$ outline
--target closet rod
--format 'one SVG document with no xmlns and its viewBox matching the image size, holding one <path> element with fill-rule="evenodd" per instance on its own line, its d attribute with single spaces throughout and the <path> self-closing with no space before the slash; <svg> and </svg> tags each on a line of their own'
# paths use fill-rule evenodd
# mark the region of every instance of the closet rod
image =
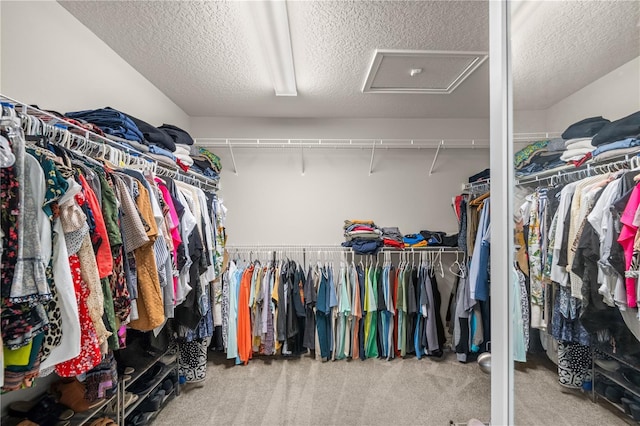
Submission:
<svg viewBox="0 0 640 426">
<path fill-rule="evenodd" d="M 255 138 L 194 138 L 197 144 L 204 147 L 249 148 L 301 148 L 345 149 L 436 149 L 444 147 L 449 148 L 470 149 L 474 148 L 485 149 L 489 147 L 487 139 L 383 139 L 376 138 L 364 139 L 351 139 L 347 138 L 335 139 L 311 139 Z"/>
<path fill-rule="evenodd" d="M 45 111 L 39 109 L 4 95 L 0 93 L 0 101 L 9 103 L 16 107 L 20 107 L 20 110 L 16 109 L 17 116 L 29 116 L 34 117 L 42 121 L 42 123 L 56 129 L 57 132 L 67 132 L 74 138 L 79 138 L 94 146 L 101 147 L 105 145 L 123 152 L 125 154 L 137 156 L 155 164 L 155 170 L 161 175 L 171 177 L 189 183 L 198 185 L 202 188 L 214 191 L 218 191 L 218 185 L 217 181 L 195 173 L 191 171 L 184 171 L 176 165 L 176 169 L 161 164 L 141 151 L 125 146 L 116 141 L 106 138 Z M 57 125 L 64 126 L 64 129 L 56 126 Z"/>
<path fill-rule="evenodd" d="M 357 149 L 371 149 L 373 143 L 377 148 L 394 149 L 437 149 L 441 147 L 448 148 L 471 149 L 477 148 L 482 149 L 489 149 L 489 139 L 418 139 L 396 138 L 383 139 L 377 138 L 318 138 L 314 139 L 306 138 L 216 138 L 203 137 L 194 139 L 199 146 L 208 147 L 259 148 L 293 148 L 297 147 L 314 148 Z M 523 133 L 514 135 L 514 141 L 523 142 L 559 137 L 560 132 L 539 132 L 537 133 Z"/>
<path fill-rule="evenodd" d="M 254 245 L 233 245 L 227 244 L 226 249 L 229 251 L 248 251 L 252 250 L 257 251 L 298 251 L 302 250 L 315 251 L 347 252 L 348 253 L 353 252 L 353 248 L 333 245 L 262 245 L 258 244 Z M 456 247 L 430 247 L 408 247 L 404 249 L 399 249 L 391 247 L 383 247 L 379 250 L 385 252 L 398 253 L 425 252 L 458 253 L 462 253 L 464 252 Z"/>
<path fill-rule="evenodd" d="M 540 184 L 544 182 L 548 181 L 552 184 L 566 180 L 570 180 L 576 177 L 585 176 L 585 177 L 600 174 L 608 173 L 623 169 L 635 169 L 640 167 L 640 155 L 633 156 L 625 155 L 622 160 L 599 163 L 589 163 L 579 168 L 571 167 L 542 172 L 535 175 L 526 177 L 521 179 L 516 179 L 516 185 Z"/>
</svg>

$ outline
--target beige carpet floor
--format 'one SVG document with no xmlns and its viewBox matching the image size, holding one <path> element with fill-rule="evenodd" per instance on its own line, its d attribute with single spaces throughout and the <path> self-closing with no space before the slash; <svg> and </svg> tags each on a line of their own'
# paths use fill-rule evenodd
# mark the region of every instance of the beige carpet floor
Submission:
<svg viewBox="0 0 640 426">
<path fill-rule="evenodd" d="M 257 358 L 245 366 L 235 366 L 222 355 L 210 353 L 206 380 L 200 384 L 183 386 L 181 395 L 168 403 L 155 421 L 153 426 L 198 425 L 415 425 L 448 425 L 450 421 L 465 422 L 474 417 L 488 423 L 490 414 L 490 377 L 482 373 L 475 363 L 459 364 L 452 353 L 439 363 L 428 359 L 382 360 L 320 362 L 309 358 L 289 359 Z M 607 407 L 605 402 L 594 404 L 583 394 L 565 394 L 557 383 L 557 376 L 550 361 L 540 360 L 517 368 L 515 378 L 515 393 L 516 425 L 623 425 L 627 423 L 621 416 Z"/>
</svg>

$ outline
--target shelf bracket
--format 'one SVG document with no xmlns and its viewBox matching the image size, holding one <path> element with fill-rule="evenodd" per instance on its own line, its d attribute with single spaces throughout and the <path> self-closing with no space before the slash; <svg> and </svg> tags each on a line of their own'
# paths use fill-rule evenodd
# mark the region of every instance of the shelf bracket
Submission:
<svg viewBox="0 0 640 426">
<path fill-rule="evenodd" d="M 372 147 L 372 152 L 371 156 L 369 172 L 369 175 L 370 177 L 373 171 L 373 166 L 375 151 L 375 147 L 376 143 L 374 140 Z"/>
<path fill-rule="evenodd" d="M 303 177 L 305 174 L 305 165 L 304 150 L 304 146 L 301 146 L 301 173 Z"/>
<path fill-rule="evenodd" d="M 236 176 L 238 175 L 238 172 L 234 154 L 233 151 L 232 146 L 228 139 L 227 138 L 226 142 L 229 148 L 230 153 L 233 165 L 233 171 Z"/>
<path fill-rule="evenodd" d="M 440 149 L 444 146 L 444 140 L 441 140 L 439 144 L 438 145 L 431 167 L 429 171 L 429 176 L 431 176 L 439 154 Z"/>
</svg>

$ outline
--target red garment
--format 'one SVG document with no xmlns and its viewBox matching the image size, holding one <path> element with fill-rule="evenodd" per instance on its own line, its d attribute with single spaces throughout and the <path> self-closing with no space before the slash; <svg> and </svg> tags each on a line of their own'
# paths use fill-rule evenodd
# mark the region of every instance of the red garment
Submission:
<svg viewBox="0 0 640 426">
<path fill-rule="evenodd" d="M 66 121 L 77 126 L 93 132 L 101 136 L 105 136 L 104 132 L 97 126 L 91 123 L 84 123 L 74 119 L 64 117 L 60 117 L 62 118 Z"/>
<path fill-rule="evenodd" d="M 251 284 L 254 267 L 250 265 L 244 272 L 241 279 L 238 300 L 237 336 L 238 354 L 241 361 L 246 365 L 252 357 L 252 340 L 251 325 L 249 301 L 251 289 Z"/>
<path fill-rule="evenodd" d="M 404 247 L 404 243 L 399 242 L 395 240 L 384 238 L 386 239 L 383 239 L 384 246 L 392 247 L 400 249 L 403 249 Z"/>
<path fill-rule="evenodd" d="M 113 273 L 113 259 L 107 231 L 101 208 L 96 195 L 84 177 L 80 173 L 78 177 L 83 188 L 83 192 L 87 203 L 93 214 L 96 226 L 95 233 L 102 239 L 96 254 L 96 261 L 98 268 L 100 280 L 109 276 Z"/>
<path fill-rule="evenodd" d="M 348 232 L 360 231 L 374 232 L 374 228 L 368 226 L 360 225 L 358 226 L 356 226 L 351 230 Z"/>
<path fill-rule="evenodd" d="M 182 169 L 186 172 L 189 170 L 190 166 L 182 161 L 183 160 L 177 159 L 176 160 L 176 164 Z"/>
<path fill-rule="evenodd" d="M 458 221 L 459 223 L 461 219 L 461 204 L 464 197 L 461 195 L 457 195 L 454 199 L 454 208 Z"/>
<path fill-rule="evenodd" d="M 569 162 L 573 164 L 577 167 L 580 167 L 590 159 L 592 158 L 592 152 L 588 153 L 583 157 L 579 160 L 573 160 Z"/>
<path fill-rule="evenodd" d="M 87 299 L 89 295 L 89 290 L 86 284 L 82 281 L 78 256 L 76 254 L 69 256 L 69 259 L 78 308 L 79 317 L 81 329 L 81 347 L 80 354 L 72 359 L 56 365 L 55 370 L 58 375 L 62 377 L 72 377 L 86 372 L 98 365 L 101 361 L 101 354 L 96 331 L 90 316 L 87 304 Z"/>
</svg>

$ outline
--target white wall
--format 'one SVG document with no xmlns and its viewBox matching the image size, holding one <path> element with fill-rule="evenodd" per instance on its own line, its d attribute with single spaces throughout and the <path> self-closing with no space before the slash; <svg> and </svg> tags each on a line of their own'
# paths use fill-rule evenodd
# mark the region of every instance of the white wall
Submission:
<svg viewBox="0 0 640 426">
<path fill-rule="evenodd" d="M 546 129 L 546 110 L 514 110 L 514 133 L 532 133 L 547 132 L 551 130 Z"/>
<path fill-rule="evenodd" d="M 119 56 L 107 45 L 55 1 L 3 1 L 1 19 L 1 89 L 3 94 L 20 101 L 63 112 L 109 106 L 131 114 L 154 125 L 170 123 L 188 130 L 189 120 L 185 112 Z"/>
<path fill-rule="evenodd" d="M 432 177 L 427 176 L 436 149 L 416 149 L 376 150 L 373 175 L 369 176 L 371 149 L 304 149 L 305 175 L 302 177 L 302 162 L 300 150 L 249 148 L 234 148 L 238 176 L 232 173 L 233 167 L 229 149 L 213 149 L 222 159 L 221 195 L 229 209 L 227 228 L 230 244 L 338 244 L 343 241 L 342 226 L 344 220 L 356 217 L 374 219 L 380 226 L 399 226 L 402 232 L 411 233 L 426 229 L 455 232 L 457 227 L 451 206 L 451 197 L 459 193 L 461 183 L 466 182 L 469 176 L 488 167 L 488 149 L 441 149 Z M 282 119 L 195 117 L 191 121 L 191 134 L 196 138 L 333 138 L 484 139 L 488 139 L 488 119 Z M 315 220 L 310 227 L 309 218 Z"/>
<path fill-rule="evenodd" d="M 636 58 L 597 80 L 547 109 L 546 114 L 546 124 L 550 131 L 563 131 L 571 124 L 585 118 L 595 116 L 602 116 L 613 121 L 640 110 L 640 57 Z"/>
<path fill-rule="evenodd" d="M 413 233 L 424 229 L 457 232 L 457 224 L 451 205 L 451 198 L 460 192 L 460 186 L 471 175 L 488 167 L 488 149 L 442 149 L 431 177 L 427 175 L 435 153 L 435 149 L 413 150 L 377 150 L 372 173 L 369 177 L 370 150 L 342 150 L 306 149 L 305 154 L 305 174 L 302 175 L 300 150 L 256 149 L 234 150 L 239 175 L 232 174 L 229 151 L 219 151 L 223 164 L 221 195 L 228 209 L 227 226 L 229 244 L 308 244 L 335 245 L 344 241 L 342 230 L 343 220 L 353 218 L 372 219 L 380 226 L 398 226 L 403 233 Z"/>
<path fill-rule="evenodd" d="M 387 119 L 383 118 L 365 119 L 342 119 L 338 118 L 328 119 L 302 118 L 285 119 L 281 118 L 235 118 L 213 117 L 191 117 L 191 135 L 196 138 L 291 138 L 334 138 L 433 139 L 488 139 L 489 131 L 489 119 Z"/>
</svg>

